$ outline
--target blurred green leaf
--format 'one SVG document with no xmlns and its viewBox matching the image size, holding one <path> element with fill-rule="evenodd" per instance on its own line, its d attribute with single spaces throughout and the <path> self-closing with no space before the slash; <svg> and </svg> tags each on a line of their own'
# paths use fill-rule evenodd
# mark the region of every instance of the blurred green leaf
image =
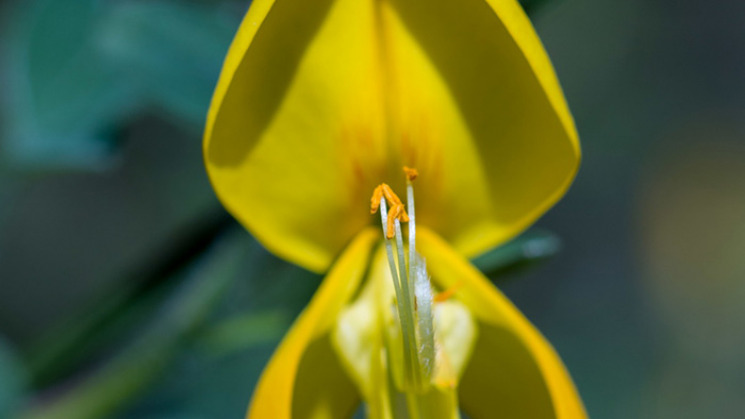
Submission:
<svg viewBox="0 0 745 419">
<path fill-rule="evenodd" d="M 16 8 L 10 8 L 11 16 L 4 19 L 9 24 L 3 29 L 5 44 L 3 63 L 6 89 L 4 93 L 5 128 L 3 149 L 8 157 L 23 166 L 65 168 L 97 168 L 111 156 L 113 122 L 121 118 L 132 107 L 135 97 L 131 84 L 119 76 L 119 70 L 103 58 L 96 42 L 97 22 L 105 12 L 105 2 L 91 0 L 71 1 L 39 0 L 28 2 L 16 2 Z"/>
<path fill-rule="evenodd" d="M 475 258 L 472 263 L 488 276 L 494 276 L 504 273 L 509 270 L 527 266 L 547 259 L 559 252 L 561 248 L 561 240 L 554 234 L 549 232 L 538 230 L 532 230 L 523 234 L 509 242 Z"/>
<path fill-rule="evenodd" d="M 104 345 L 112 340 L 111 335 L 123 334 L 137 317 L 137 313 L 146 313 L 158 303 L 162 295 L 139 298 L 137 302 L 133 303 L 139 284 L 125 282 L 115 294 L 105 296 L 79 314 L 66 320 L 48 334 L 43 335 L 27 353 L 27 361 L 31 374 L 33 386 L 38 387 L 50 384 L 71 371 L 83 361 L 91 357 Z"/>
<path fill-rule="evenodd" d="M 53 390 L 55 396 L 47 399 L 42 397 L 39 404 L 32 406 L 22 418 L 66 419 L 103 417 L 117 410 L 145 389 L 154 379 L 158 377 L 176 354 L 185 341 L 206 318 L 236 275 L 237 269 L 245 255 L 244 248 L 235 243 L 246 238 L 244 232 L 238 231 L 220 240 L 202 257 L 178 274 L 184 278 L 175 291 L 153 315 L 153 322 L 135 339 L 101 367 L 78 379 L 71 385 L 65 385 Z"/>
<path fill-rule="evenodd" d="M 226 16 L 218 13 L 216 8 L 189 3 L 172 1 L 117 1 L 111 12 L 100 23 L 102 28 L 98 42 L 107 57 L 121 69 L 126 69 L 126 78 L 134 82 L 146 98 L 184 120 L 200 127 L 204 122 L 210 100 L 226 51 L 239 24 L 239 16 Z"/>
<path fill-rule="evenodd" d="M 0 417 L 10 417 L 12 413 L 19 405 L 25 389 L 26 377 L 25 371 L 20 359 L 4 339 L 0 335 Z"/>
<path fill-rule="evenodd" d="M 91 169 L 103 167 L 112 160 L 116 147 L 116 134 L 133 114 L 152 103 L 198 130 L 203 122 L 222 61 L 240 17 L 218 11 L 219 2 L 208 5 L 190 2 L 136 0 L 109 2 L 93 0 L 69 1 L 37 0 L 17 3 L 17 7 L 9 8 L 11 16 L 3 19 L 9 23 L 3 31 L 5 47 L 2 59 L 5 79 L 3 85 L 8 87 L 2 108 L 4 112 L 4 154 L 17 166 L 34 169 Z"/>
</svg>

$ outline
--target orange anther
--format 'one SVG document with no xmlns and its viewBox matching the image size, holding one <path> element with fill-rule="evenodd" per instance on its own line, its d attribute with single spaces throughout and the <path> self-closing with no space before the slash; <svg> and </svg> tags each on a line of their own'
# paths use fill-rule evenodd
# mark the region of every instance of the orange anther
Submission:
<svg viewBox="0 0 745 419">
<path fill-rule="evenodd" d="M 390 207 L 392 208 L 398 205 L 401 205 L 402 203 L 398 196 L 392 190 L 389 185 L 383 183 L 380 185 L 383 194 L 388 202 Z"/>
<path fill-rule="evenodd" d="M 413 168 L 410 168 L 404 165 L 403 170 L 404 172 L 408 181 L 410 182 L 416 179 L 419 175 L 417 170 Z"/>
<path fill-rule="evenodd" d="M 380 202 L 383 196 L 382 185 L 378 185 L 374 190 L 373 194 L 371 198 L 371 209 L 370 213 L 372 214 L 376 213 L 380 205 Z"/>
<path fill-rule="evenodd" d="M 463 282 L 459 281 L 449 288 L 433 296 L 433 302 L 439 303 L 444 302 L 448 300 L 453 297 L 456 292 L 463 286 Z"/>
<path fill-rule="evenodd" d="M 400 211 L 395 217 L 404 222 L 408 222 L 409 219 L 401 200 L 399 198 L 387 184 L 383 183 L 374 189 L 371 199 L 371 214 L 374 214 L 379 208 L 381 198 L 385 197 L 391 210 L 401 206 Z"/>
<path fill-rule="evenodd" d="M 404 222 L 409 222 L 410 220 L 407 213 L 406 212 L 403 205 L 401 205 L 401 210 L 398 217 L 399 221 Z"/>
<path fill-rule="evenodd" d="M 399 205 L 392 206 L 388 214 L 386 230 L 386 237 L 389 239 L 393 238 L 395 234 L 395 220 L 397 219 L 401 222 L 408 222 L 409 220 L 404 208 L 403 204 L 397 204 Z"/>
<path fill-rule="evenodd" d="M 395 233 L 394 226 L 395 228 L 395 219 L 398 217 L 401 210 L 401 206 L 395 206 L 390 209 L 388 214 L 386 230 L 386 238 L 390 239 L 394 237 Z"/>
<path fill-rule="evenodd" d="M 409 222 L 409 218 L 405 210 L 404 206 L 399 198 L 387 184 L 383 183 L 375 188 L 371 200 L 371 214 L 374 214 L 379 208 L 381 200 L 384 196 L 390 208 L 387 216 L 386 235 L 388 239 L 393 238 L 395 233 L 394 231 L 395 221 L 397 219 L 401 222 Z"/>
</svg>

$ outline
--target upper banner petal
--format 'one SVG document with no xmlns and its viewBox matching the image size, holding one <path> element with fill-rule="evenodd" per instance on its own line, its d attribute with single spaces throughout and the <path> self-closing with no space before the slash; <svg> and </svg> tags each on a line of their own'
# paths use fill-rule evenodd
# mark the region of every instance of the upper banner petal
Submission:
<svg viewBox="0 0 745 419">
<path fill-rule="evenodd" d="M 366 175 L 381 135 L 381 90 L 377 81 L 373 4 L 368 0 L 310 0 L 302 1 L 259 2 L 260 12 L 253 13 L 256 2 L 246 17 L 230 50 L 211 105 L 205 135 L 204 150 L 207 169 L 215 191 L 225 207 L 270 250 L 287 259 L 316 271 L 323 271 L 346 244 L 369 220 L 367 204 L 372 188 L 357 188 L 360 176 Z M 366 155 L 365 159 L 350 158 L 352 152 Z"/>
<path fill-rule="evenodd" d="M 422 176 L 417 181 L 420 222 L 435 230 L 470 257 L 514 236 L 532 222 L 561 196 L 571 182 L 579 161 L 579 148 L 573 124 L 549 61 L 527 18 L 515 0 L 328 0 L 286 1 L 257 0 L 244 20 L 227 57 L 208 116 L 204 146 L 206 165 L 214 188 L 227 209 L 276 254 L 314 270 L 323 270 L 360 228 L 371 221 L 367 209 L 369 195 L 377 184 L 385 182 L 400 190 L 403 186 L 402 165 L 416 167 Z"/>
<path fill-rule="evenodd" d="M 517 2 L 512 0 L 390 0 L 405 27 L 426 57 L 447 90 L 447 99 L 439 102 L 452 105 L 453 121 L 436 129 L 446 138 L 441 173 L 423 171 L 418 181 L 419 220 L 434 230 L 468 257 L 474 256 L 517 235 L 531 224 L 564 194 L 574 178 L 580 161 L 579 142 L 572 118 L 549 59 L 529 20 Z M 426 184 L 430 175 L 437 181 L 441 176 L 443 184 L 438 193 L 440 201 L 430 205 L 419 196 L 430 193 L 433 188 Z M 452 148 L 452 142 L 468 142 L 473 148 L 473 155 Z M 438 115 L 438 120 L 447 121 L 444 115 Z"/>
</svg>

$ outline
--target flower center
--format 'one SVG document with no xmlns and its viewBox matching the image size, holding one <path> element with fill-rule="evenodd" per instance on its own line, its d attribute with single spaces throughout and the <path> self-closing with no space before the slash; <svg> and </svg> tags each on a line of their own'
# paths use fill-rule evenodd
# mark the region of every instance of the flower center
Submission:
<svg viewBox="0 0 745 419">
<path fill-rule="evenodd" d="M 367 280 L 355 302 L 345 308 L 338 318 L 332 337 L 334 347 L 347 372 L 357 385 L 367 405 L 368 418 L 451 419 L 459 417 L 456 388 L 458 380 L 468 361 L 477 333 L 476 323 L 470 312 L 463 304 L 452 298 L 454 290 L 446 290 L 434 296 L 424 258 L 416 251 L 416 221 L 413 182 L 418 175 L 415 169 L 404 168 L 406 176 L 407 201 L 405 206 L 389 185 L 382 184 L 375 188 L 371 201 L 371 213 L 380 211 L 384 242 L 383 250 L 374 257 Z M 401 223 L 408 223 L 406 235 L 403 230 Z"/>
</svg>

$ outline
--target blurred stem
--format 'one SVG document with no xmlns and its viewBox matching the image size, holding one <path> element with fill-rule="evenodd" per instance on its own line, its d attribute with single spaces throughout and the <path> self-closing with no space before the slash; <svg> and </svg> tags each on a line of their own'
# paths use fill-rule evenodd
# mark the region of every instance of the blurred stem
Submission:
<svg viewBox="0 0 745 419">
<path fill-rule="evenodd" d="M 141 391 L 162 372 L 185 339 L 206 317 L 234 277 L 239 263 L 244 256 L 244 247 L 236 245 L 237 239 L 244 239 L 246 234 L 240 231 L 215 243 L 203 257 L 186 267 L 179 275 L 183 278 L 172 296 L 167 299 L 153 317 L 154 321 L 136 340 L 116 355 L 105 365 L 77 381 L 67 384 L 61 389 L 54 389 L 55 395 L 47 399 L 43 397 L 34 405 L 20 415 L 20 419 L 60 419 L 99 418 L 109 415 Z"/>
<path fill-rule="evenodd" d="M 107 294 L 95 300 L 93 304 L 57 325 L 51 332 L 44 335 L 26 354 L 32 383 L 36 387 L 45 386 L 72 371 L 82 362 L 90 359 L 95 352 L 118 335 L 129 329 L 144 315 L 154 309 L 165 293 L 177 284 L 170 284 L 168 279 L 208 248 L 218 236 L 234 225 L 234 221 L 222 210 L 215 214 L 202 218 L 201 223 L 191 223 L 188 231 L 164 240 L 163 250 L 157 252 L 137 270 L 116 283 L 121 285 L 115 290 L 107 290 Z M 160 286 L 165 282 L 168 286 Z"/>
</svg>

